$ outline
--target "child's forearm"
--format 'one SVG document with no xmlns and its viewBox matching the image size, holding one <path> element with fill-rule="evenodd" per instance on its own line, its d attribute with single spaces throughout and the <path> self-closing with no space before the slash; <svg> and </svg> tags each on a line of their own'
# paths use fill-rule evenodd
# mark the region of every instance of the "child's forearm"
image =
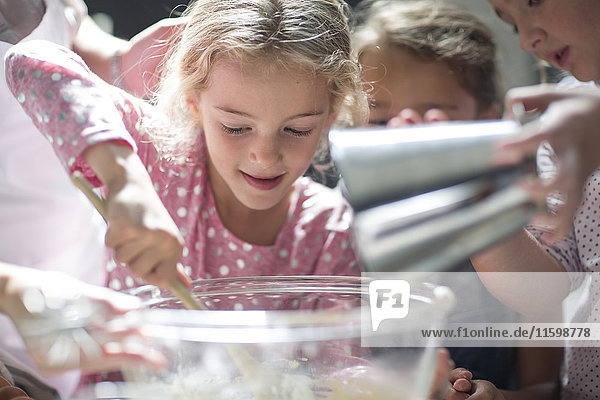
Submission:
<svg viewBox="0 0 600 400">
<path fill-rule="evenodd" d="M 126 143 L 111 141 L 96 144 L 87 148 L 82 155 L 106 187 L 109 193 L 118 191 L 124 187 L 128 182 L 134 182 L 151 186 L 152 184 L 144 166 L 138 156 Z"/>
<path fill-rule="evenodd" d="M 471 260 L 475 268 L 479 272 L 565 272 L 565 268 L 541 246 L 541 244 L 528 232 L 524 228 L 521 231 L 493 247 L 482 252 L 472 257 Z"/>
<path fill-rule="evenodd" d="M 73 44 L 73 48 L 84 60 L 89 67 L 99 76 L 107 82 L 113 84 L 116 77 L 113 70 L 115 67 L 112 65 L 114 53 L 118 51 L 123 51 L 129 46 L 127 41 L 116 37 L 105 32 L 95 23 L 91 17 L 85 16 L 75 38 Z M 119 65 L 119 70 L 122 69 Z"/>
<path fill-rule="evenodd" d="M 109 83 L 119 86 L 136 96 L 147 97 L 152 94 L 157 84 L 158 68 L 167 52 L 170 40 L 178 35 L 187 22 L 187 18 L 170 18 L 164 19 L 143 30 L 128 41 L 123 40 L 105 32 L 87 15 L 81 25 L 73 44 L 73 48 L 84 60 L 89 65 L 93 72 Z"/>
<path fill-rule="evenodd" d="M 502 302 L 509 307 L 531 318 L 549 318 L 554 316 L 557 308 L 570 291 L 570 279 L 564 267 L 551 255 L 542 246 L 530 233 L 523 229 L 518 233 L 492 248 L 481 253 L 471 258 L 472 263 L 478 273 L 481 280 L 489 291 Z"/>
</svg>

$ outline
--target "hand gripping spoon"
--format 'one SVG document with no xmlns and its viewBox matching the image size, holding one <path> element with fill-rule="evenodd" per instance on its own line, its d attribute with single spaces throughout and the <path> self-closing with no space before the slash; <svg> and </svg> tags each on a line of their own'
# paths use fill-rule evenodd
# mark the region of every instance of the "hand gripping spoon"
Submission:
<svg viewBox="0 0 600 400">
<path fill-rule="evenodd" d="M 297 379 L 291 375 L 281 373 L 270 368 L 261 363 L 239 345 L 231 344 L 224 344 L 228 354 L 239 370 L 243 378 L 251 389 L 256 400 L 282 400 L 282 393 L 294 392 L 294 396 L 301 394 L 303 400 L 311 400 L 316 399 L 310 385 L 303 380 Z M 80 172 L 76 171 L 71 175 L 72 182 L 83 192 L 103 218 L 107 221 L 106 205 L 104 199 L 95 192 L 85 177 Z M 169 289 L 183 304 L 185 308 L 192 310 L 209 310 L 206 306 L 199 302 L 182 282 L 176 281 Z"/>
</svg>

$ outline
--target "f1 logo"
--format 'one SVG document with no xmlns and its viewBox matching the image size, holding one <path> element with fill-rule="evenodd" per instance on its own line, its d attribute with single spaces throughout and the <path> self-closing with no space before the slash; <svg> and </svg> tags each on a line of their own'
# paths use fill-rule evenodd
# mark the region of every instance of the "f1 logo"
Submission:
<svg viewBox="0 0 600 400">
<path fill-rule="evenodd" d="M 369 294 L 371 309 L 372 330 L 377 331 L 382 321 L 386 319 L 401 319 L 406 317 L 409 311 L 410 289 L 410 284 L 404 280 L 374 280 L 369 283 Z"/>
</svg>

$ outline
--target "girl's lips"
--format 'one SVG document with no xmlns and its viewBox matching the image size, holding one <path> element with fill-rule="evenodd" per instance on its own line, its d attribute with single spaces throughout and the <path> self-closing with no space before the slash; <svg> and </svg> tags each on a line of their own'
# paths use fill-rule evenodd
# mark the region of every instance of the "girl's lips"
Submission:
<svg viewBox="0 0 600 400">
<path fill-rule="evenodd" d="M 257 177 L 250 175 L 244 172 L 240 171 L 242 175 L 248 184 L 257 189 L 266 191 L 271 190 L 278 186 L 281 181 L 282 181 L 284 174 L 279 175 L 274 177 L 267 178 Z"/>
<path fill-rule="evenodd" d="M 552 53 L 549 58 L 560 68 L 564 70 L 567 65 L 569 60 L 569 48 L 568 46 Z"/>
</svg>

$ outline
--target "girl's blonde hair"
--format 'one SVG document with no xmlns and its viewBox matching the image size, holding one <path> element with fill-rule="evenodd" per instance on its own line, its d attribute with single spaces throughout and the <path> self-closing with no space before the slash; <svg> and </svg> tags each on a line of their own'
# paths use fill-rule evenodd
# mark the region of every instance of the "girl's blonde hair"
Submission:
<svg viewBox="0 0 600 400">
<path fill-rule="evenodd" d="M 496 45 L 490 30 L 478 17 L 463 7 L 438 1 L 421 0 L 417 1 L 382 0 L 366 1 L 362 3 L 358 16 L 362 21 L 355 33 L 355 50 L 358 55 L 369 50 L 382 50 L 397 48 L 407 50 L 423 60 L 444 62 L 456 76 L 461 87 L 474 97 L 478 105 L 478 111 L 484 111 L 492 105 L 501 103 L 501 99 L 496 62 Z"/>
<path fill-rule="evenodd" d="M 156 119 L 146 125 L 149 132 L 162 152 L 172 156 L 187 155 L 197 141 L 192 120 L 187 114 L 185 103 L 186 96 L 194 95 L 209 84 L 212 66 L 221 59 L 234 60 L 251 68 L 258 62 L 293 71 L 302 70 L 326 80 L 334 109 L 339 112 L 338 120 L 349 125 L 363 122 L 367 112 L 366 101 L 360 82 L 360 67 L 351 49 L 351 40 L 348 22 L 349 8 L 343 0 L 198 0 L 193 2 L 183 14 L 189 20 L 181 36 L 174 45 L 166 60 L 160 85 L 154 101 L 159 110 L 158 115 L 163 119 L 162 128 L 156 129 L 157 123 Z"/>
</svg>

